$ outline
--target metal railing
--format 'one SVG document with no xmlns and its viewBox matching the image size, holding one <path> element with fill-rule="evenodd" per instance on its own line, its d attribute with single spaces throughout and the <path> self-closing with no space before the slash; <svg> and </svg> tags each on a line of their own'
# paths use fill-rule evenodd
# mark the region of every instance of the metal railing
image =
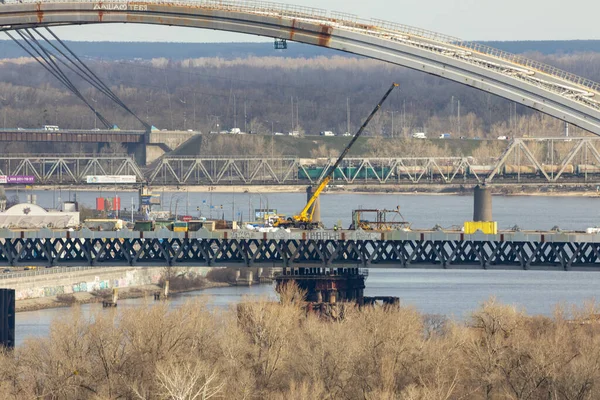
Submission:
<svg viewBox="0 0 600 400">
<path fill-rule="evenodd" d="M 146 131 L 136 130 L 114 130 L 100 129 L 96 130 L 90 129 L 70 129 L 68 128 L 56 130 L 49 130 L 29 128 L 0 128 L 0 133 L 32 133 L 57 134 L 106 134 L 110 135 L 117 134 L 130 134 L 143 135 Z"/>
</svg>

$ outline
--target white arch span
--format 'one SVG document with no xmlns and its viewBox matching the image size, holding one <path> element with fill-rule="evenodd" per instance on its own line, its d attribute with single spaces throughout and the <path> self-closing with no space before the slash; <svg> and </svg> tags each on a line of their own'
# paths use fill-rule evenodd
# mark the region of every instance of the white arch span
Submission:
<svg viewBox="0 0 600 400">
<path fill-rule="evenodd" d="M 203 0 L 169 2 L 155 1 L 133 2 L 115 1 L 103 2 L 84 0 L 59 0 L 36 2 L 25 0 L 6 0 L 0 6 L 0 31 L 31 27 L 105 23 L 128 23 L 155 24 L 229 31 L 283 39 L 335 49 L 403 66 L 455 81 L 508 99 L 553 116 L 596 134 L 600 136 L 600 84 L 544 64 L 472 42 L 412 27 L 379 20 L 364 20 L 349 14 L 330 12 L 320 9 L 258 1 Z"/>
</svg>

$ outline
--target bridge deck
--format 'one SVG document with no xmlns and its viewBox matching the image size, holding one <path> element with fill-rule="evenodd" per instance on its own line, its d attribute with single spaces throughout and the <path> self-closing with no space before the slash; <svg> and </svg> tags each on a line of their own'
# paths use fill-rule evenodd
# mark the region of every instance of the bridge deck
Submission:
<svg viewBox="0 0 600 400">
<path fill-rule="evenodd" d="M 64 129 L 53 131 L 37 129 L 2 129 L 0 132 L 0 142 L 67 142 L 90 143 L 116 142 L 123 143 L 139 143 L 144 141 L 144 131 L 119 131 L 97 130 L 72 130 Z"/>
<path fill-rule="evenodd" d="M 328 231 L 263 233 L 244 231 L 203 231 L 186 234 L 167 231 L 149 232 L 92 232 L 87 230 L 79 232 L 55 232 L 44 230 L 35 232 L 0 232 L 0 266 L 120 266 L 124 265 L 151 266 L 221 266 L 238 267 L 265 266 L 284 267 L 317 265 L 325 267 L 339 266 L 401 268 L 458 268 L 509 269 L 600 270 L 600 235 L 553 233 L 538 233 L 507 232 L 496 235 L 466 235 L 459 232 L 394 232 Z"/>
</svg>

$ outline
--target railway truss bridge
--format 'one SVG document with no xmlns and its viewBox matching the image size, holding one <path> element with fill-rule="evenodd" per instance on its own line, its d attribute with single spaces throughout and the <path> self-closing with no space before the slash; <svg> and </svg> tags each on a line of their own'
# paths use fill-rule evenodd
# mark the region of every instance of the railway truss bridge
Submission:
<svg viewBox="0 0 600 400">
<path fill-rule="evenodd" d="M 227 31 L 274 38 L 281 41 L 293 41 L 347 52 L 414 69 L 497 95 L 553 116 L 600 136 L 600 84 L 587 79 L 545 64 L 483 45 L 443 34 L 379 19 L 365 19 L 356 15 L 300 6 L 262 1 L 238 0 L 206 0 L 165 2 L 156 0 L 143 1 L 47 0 L 3 0 L 0 6 L 0 30 L 10 31 L 28 28 L 91 24 L 124 23 L 164 25 Z"/>
<path fill-rule="evenodd" d="M 553 232 L 507 232 L 496 235 L 466 235 L 459 232 L 404 232 L 326 231 L 261 233 L 244 231 L 203 231 L 188 233 L 176 233 L 165 230 L 152 232 L 92 232 L 87 230 L 76 232 L 56 232 L 43 230 L 35 232 L 0 231 L 0 266 L 200 266 L 250 267 L 255 266 L 282 267 L 356 267 L 474 269 L 537 269 L 560 270 L 600 270 L 600 235 L 568 234 Z"/>
<path fill-rule="evenodd" d="M 600 137 L 581 138 L 527 138 L 495 143 L 506 143 L 506 148 L 493 157 L 485 159 L 476 159 L 472 157 L 408 157 L 386 158 L 346 158 L 334 173 L 335 185 L 458 185 L 483 183 L 544 185 L 563 184 L 600 184 Z M 153 185 L 307 185 L 317 183 L 333 163 L 334 159 L 303 159 L 295 157 L 268 158 L 250 157 L 178 157 L 165 156 L 151 168 L 141 167 L 128 155 L 99 155 L 77 156 L 53 155 L 13 155 L 0 157 L 0 175 L 25 175 L 34 176 L 36 184 L 43 185 L 70 184 L 85 184 L 89 175 L 135 176 L 136 183 L 144 182 Z"/>
</svg>

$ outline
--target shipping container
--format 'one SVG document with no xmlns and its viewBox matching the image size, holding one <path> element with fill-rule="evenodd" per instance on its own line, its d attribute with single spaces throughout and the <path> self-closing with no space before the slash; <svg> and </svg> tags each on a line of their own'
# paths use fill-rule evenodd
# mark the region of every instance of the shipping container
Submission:
<svg viewBox="0 0 600 400">
<path fill-rule="evenodd" d="M 332 178 L 334 179 L 382 179 L 388 177 L 388 176 L 392 170 L 390 167 L 374 167 L 374 170 L 370 168 L 362 168 L 359 172 L 359 167 L 338 167 L 334 173 Z M 298 175 L 299 179 L 310 179 L 314 181 L 319 179 L 322 176 L 324 169 L 323 167 L 306 167 L 303 169 L 299 167 Z"/>
<path fill-rule="evenodd" d="M 99 197 L 97 198 L 96 199 L 96 210 L 99 211 L 105 211 L 105 203 L 104 198 Z"/>
<path fill-rule="evenodd" d="M 153 222 L 151 221 L 135 221 L 134 225 L 134 229 L 135 231 L 139 231 L 148 232 L 153 230 Z"/>
<path fill-rule="evenodd" d="M 124 223 L 123 225 L 123 220 L 119 219 L 88 219 L 84 221 L 84 226 L 89 229 L 95 231 L 115 231 L 123 229 Z"/>
<path fill-rule="evenodd" d="M 188 222 L 180 221 L 175 221 L 173 224 L 173 231 L 176 232 L 187 232 L 188 230 Z"/>
</svg>

